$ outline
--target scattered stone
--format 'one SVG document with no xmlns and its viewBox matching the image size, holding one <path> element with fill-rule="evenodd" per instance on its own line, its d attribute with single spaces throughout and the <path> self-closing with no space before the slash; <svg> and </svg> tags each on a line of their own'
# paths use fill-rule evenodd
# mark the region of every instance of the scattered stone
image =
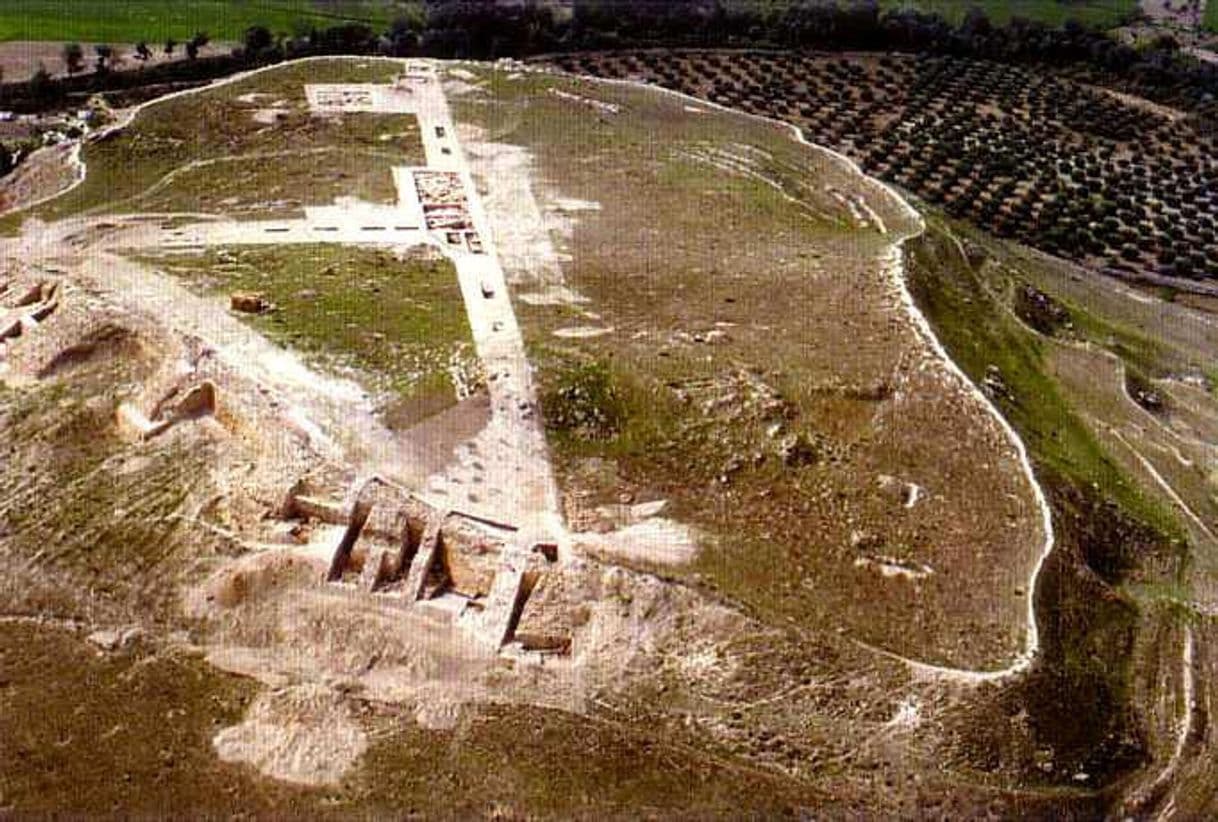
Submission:
<svg viewBox="0 0 1218 822">
<path fill-rule="evenodd" d="M 330 785 L 339 783 L 344 775 L 363 754 L 368 745 L 367 736 L 355 720 L 340 694 L 318 685 L 304 685 L 259 695 L 240 724 L 221 730 L 214 739 L 213 745 L 220 759 L 227 762 L 248 763 L 266 775 L 289 782 L 308 785 Z"/>
<path fill-rule="evenodd" d="M 797 467 L 809 465 L 816 462 L 819 456 L 817 447 L 802 433 L 792 433 L 782 439 L 779 445 L 778 453 L 784 464 L 789 467 Z"/>
<path fill-rule="evenodd" d="M 572 617 L 572 603 L 577 601 L 567 589 L 565 577 L 559 573 L 541 573 L 532 585 L 515 632 L 515 638 L 525 650 L 554 652 L 566 654 L 570 651 L 572 640 L 571 629 L 575 621 Z"/>
<path fill-rule="evenodd" d="M 104 651 L 115 651 L 129 648 L 144 638 L 145 633 L 141 628 L 133 627 L 125 629 L 100 629 L 88 635 L 87 641 Z"/>
<path fill-rule="evenodd" d="M 1013 394 L 1007 385 L 998 366 L 989 363 L 986 367 L 985 376 L 982 382 L 982 386 L 985 392 L 990 396 L 994 398 L 1003 398 L 1011 401 L 1015 400 Z"/>
<path fill-rule="evenodd" d="M 120 637 L 120 647 L 125 648 L 135 644 L 142 640 L 145 636 L 143 629 L 136 627 L 132 627 L 123 631 Z"/>
<path fill-rule="evenodd" d="M 464 529 L 453 526 L 446 530 L 442 545 L 441 558 L 445 575 L 452 590 L 464 596 L 473 597 L 485 596 L 490 593 L 499 565 L 503 546 L 473 529 Z"/>
<path fill-rule="evenodd" d="M 885 474 L 879 474 L 877 478 L 877 485 L 881 493 L 906 508 L 914 507 L 922 495 L 922 488 L 916 484 Z"/>
<path fill-rule="evenodd" d="M 1018 317 L 1035 330 L 1045 335 L 1052 336 L 1062 329 L 1070 329 L 1072 325 L 1069 312 L 1050 296 L 1030 285 L 1026 284 L 1017 289 L 1015 299 L 1015 311 Z"/>
<path fill-rule="evenodd" d="M 667 506 L 667 500 L 662 499 L 633 505 L 630 512 L 633 519 L 638 520 L 656 516 L 663 512 Z"/>
<path fill-rule="evenodd" d="M 246 292 L 238 291 L 230 294 L 230 306 L 232 310 L 244 313 L 258 314 L 265 313 L 271 310 L 273 306 L 262 292 Z"/>
<path fill-rule="evenodd" d="M 461 703 L 451 701 L 430 699 L 420 702 L 416 709 L 415 720 L 420 726 L 429 730 L 451 730 L 456 727 L 459 721 L 461 712 Z"/>
<path fill-rule="evenodd" d="M 87 641 L 103 650 L 110 651 L 116 650 L 119 646 L 121 641 L 121 635 L 119 631 L 111 629 L 103 629 L 92 632 L 87 638 Z"/>
<path fill-rule="evenodd" d="M 852 530 L 850 537 L 850 548 L 860 551 L 872 551 L 883 546 L 884 542 L 883 538 L 865 530 L 857 529 L 859 530 Z"/>
</svg>

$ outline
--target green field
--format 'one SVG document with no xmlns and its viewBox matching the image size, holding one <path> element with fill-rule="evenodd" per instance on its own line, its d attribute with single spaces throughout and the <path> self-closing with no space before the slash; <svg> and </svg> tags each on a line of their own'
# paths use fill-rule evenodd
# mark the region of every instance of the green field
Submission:
<svg viewBox="0 0 1218 822">
<path fill-rule="evenodd" d="M 1209 31 L 1218 33 L 1218 2 L 1207 2 L 1203 22 L 1203 27 Z"/>
<path fill-rule="evenodd" d="M 198 292 L 223 298 L 234 291 L 256 291 L 265 295 L 278 309 L 263 315 L 242 315 L 249 323 L 268 336 L 304 354 L 318 366 L 350 377 L 351 368 L 371 380 L 370 389 L 390 392 L 396 420 L 408 425 L 452 405 L 456 397 L 452 374 L 454 366 L 470 377 L 477 373 L 469 325 L 452 262 L 421 253 L 399 257 L 390 251 L 329 245 L 280 246 L 213 249 L 199 256 L 143 258 L 182 280 Z"/>
<path fill-rule="evenodd" d="M 281 33 L 292 33 L 299 24 L 322 27 L 345 21 L 361 22 L 382 30 L 396 17 L 422 15 L 422 0 L 180 0 L 174 4 L 161 0 L 5 0 L 0 6 L 0 41 L 162 42 L 171 37 L 181 41 L 202 30 L 217 40 L 239 40 L 248 27 L 259 23 Z M 1071 18 L 1109 28 L 1138 6 L 1136 0 L 926 0 L 881 0 L 882 8 L 911 7 L 937 12 L 957 24 L 972 5 L 980 6 L 995 23 L 1005 23 L 1014 15 L 1058 25 Z M 1207 13 L 1207 27 L 1218 31 L 1218 5 L 1211 3 Z"/>
<path fill-rule="evenodd" d="M 1137 8 L 1137 0 L 971 0 L 881 0 L 881 7 L 886 8 L 912 7 L 924 11 L 936 12 L 952 23 L 959 23 L 971 7 L 976 6 L 982 9 L 993 23 L 1002 24 L 1017 16 L 1059 26 L 1071 18 L 1085 24 L 1114 28 L 1122 18 Z"/>
<path fill-rule="evenodd" d="M 214 40 L 240 40 L 244 31 L 252 25 L 262 24 L 277 32 L 291 33 L 299 22 L 323 28 L 344 21 L 364 22 L 378 29 L 385 28 L 395 17 L 420 13 L 421 3 L 416 0 L 179 0 L 171 3 L 164 0 L 5 0 L 0 6 L 0 41 L 28 40 L 37 41 L 136 42 L 162 43 L 169 37 L 184 41 L 198 31 L 206 31 Z"/>
</svg>

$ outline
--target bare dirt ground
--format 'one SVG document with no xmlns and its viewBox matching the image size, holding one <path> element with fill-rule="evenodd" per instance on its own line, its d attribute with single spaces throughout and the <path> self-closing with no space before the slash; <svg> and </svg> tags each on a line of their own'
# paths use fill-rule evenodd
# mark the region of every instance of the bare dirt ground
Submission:
<svg viewBox="0 0 1218 822">
<path fill-rule="evenodd" d="M 6 82 L 17 82 L 28 79 L 42 66 L 54 76 L 67 75 L 63 57 L 64 43 L 40 41 L 10 41 L 0 43 L 0 67 Z M 153 53 L 146 66 L 186 59 L 184 47 L 180 45 L 172 56 L 164 54 L 163 43 L 148 43 Z M 120 68 L 131 68 L 141 63 L 134 56 L 135 44 L 111 44 L 122 57 Z M 226 53 L 234 46 L 229 43 L 209 43 L 199 49 L 200 56 L 205 56 Z M 83 44 L 85 69 L 91 69 L 94 57 L 89 44 Z"/>
<path fill-rule="evenodd" d="M 69 186 L 76 180 L 78 171 L 74 156 L 78 148 L 69 143 L 46 147 L 33 153 L 11 174 L 0 180 L 0 212 L 28 207 L 46 197 L 55 195 Z"/>
<path fill-rule="evenodd" d="M 318 583 L 343 528 L 307 520 L 293 525 L 281 502 L 302 481 L 340 497 L 367 475 L 417 483 L 422 432 L 395 432 L 376 416 L 366 395 L 351 382 L 318 374 L 294 355 L 272 345 L 214 302 L 119 254 L 173 246 L 181 232 L 154 221 L 84 218 L 48 225 L 31 222 L 9 246 L 22 261 L 4 282 L 5 293 L 23 294 L 35 287 L 35 302 L 16 301 L 12 307 L 19 332 L 5 352 L 7 375 L 37 396 L 63 351 L 73 351 L 68 362 L 94 367 L 112 353 L 108 340 L 138 346 L 150 368 L 133 395 L 122 389 L 104 439 L 162 452 L 168 443 L 226 454 L 211 465 L 202 486 L 174 501 L 167 517 L 243 556 L 237 562 L 212 561 L 166 576 L 168 587 L 204 576 L 187 597 L 187 617 L 202 629 L 201 648 L 213 664 L 281 688 L 295 682 L 326 683 L 326 689 L 257 701 L 244 722 L 219 733 L 214 744 L 224 760 L 249 762 L 271 776 L 308 783 L 334 782 L 360 757 L 362 732 L 353 728 L 342 745 L 316 734 L 342 718 L 329 708 L 336 692 L 355 691 L 377 701 L 413 704 L 424 726 L 449 728 L 460 717 L 462 704 L 499 699 L 505 686 L 529 703 L 585 711 L 590 694 L 604 688 L 641 654 L 659 653 L 650 643 L 636 650 L 637 638 L 653 634 L 664 647 L 674 640 L 654 623 L 657 600 L 677 612 L 661 583 L 576 561 L 549 590 L 561 633 L 580 628 L 569 658 L 545 665 L 539 656 L 499 657 L 497 642 L 480 642 L 477 627 L 487 622 L 452 595 L 419 606 Z M 456 256 L 476 341 L 490 379 L 490 419 L 474 426 L 454 465 L 444 456 L 417 493 L 427 498 L 456 497 L 449 503 L 544 541 L 555 539 L 556 509 L 529 377 L 502 275 L 494 264 L 494 246 L 475 198 L 469 205 L 471 225 L 487 234 L 481 250 Z M 210 222 L 185 232 L 192 242 L 294 242 L 257 227 Z M 163 411 L 172 397 L 194 397 L 201 385 L 210 399 L 200 414 Z M 454 131 L 436 90 L 423 123 L 431 133 Z M 461 177 L 459 157 L 451 140 L 435 147 L 438 168 Z M 90 330 L 88 303 L 103 305 L 115 318 L 115 332 Z M 350 216 L 332 208 L 313 220 L 345 220 L 360 232 L 368 210 L 355 203 Z M 653 587 L 652 605 L 623 608 L 640 585 Z M 561 610 L 575 607 L 563 588 L 585 593 L 578 624 Z M 412 218 L 419 199 L 409 191 L 397 219 Z M 390 242 L 437 242 L 420 229 Z M 40 486 L 20 483 L 9 499 L 24 499 Z M 511 558 L 498 574 L 521 579 Z M 482 501 L 464 491 L 488 489 Z M 75 371 L 63 371 L 69 392 Z"/>
</svg>

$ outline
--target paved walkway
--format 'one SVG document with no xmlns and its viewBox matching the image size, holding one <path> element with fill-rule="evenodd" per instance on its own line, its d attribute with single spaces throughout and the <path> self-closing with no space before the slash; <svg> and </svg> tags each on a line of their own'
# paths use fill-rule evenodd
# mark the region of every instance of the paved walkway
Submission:
<svg viewBox="0 0 1218 822">
<path fill-rule="evenodd" d="M 314 108 L 335 113 L 364 111 L 411 114 L 418 118 L 427 165 L 392 168 L 399 201 L 391 207 L 342 198 L 332 205 L 306 208 L 304 219 L 204 222 L 162 229 L 149 243 L 166 250 L 200 249 L 211 246 L 316 243 L 368 244 L 395 247 L 431 244 L 454 261 L 476 349 L 487 374 L 492 413 L 490 424 L 478 437 L 458 448 L 458 461 L 429 479 L 421 495 L 438 506 L 465 511 L 492 521 L 508 524 L 540 539 L 554 539 L 561 531 L 557 491 L 550 465 L 531 372 L 493 237 L 492 228 L 473 181 L 434 65 L 421 61 L 408 61 L 403 75 L 395 85 L 333 84 L 306 86 L 306 94 Z M 416 177 L 421 173 L 434 179 L 452 178 L 454 199 L 465 201 L 453 213 L 463 213 L 466 225 L 455 229 L 429 225 Z"/>
</svg>

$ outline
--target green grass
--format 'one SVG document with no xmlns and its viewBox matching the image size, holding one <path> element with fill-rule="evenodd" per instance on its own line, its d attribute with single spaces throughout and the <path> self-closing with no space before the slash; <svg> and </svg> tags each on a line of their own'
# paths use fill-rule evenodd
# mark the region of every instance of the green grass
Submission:
<svg viewBox="0 0 1218 822">
<path fill-rule="evenodd" d="M 79 41 L 83 43 L 144 41 L 161 45 L 169 36 L 181 41 L 200 31 L 208 32 L 214 40 L 240 40 L 245 30 L 252 25 L 264 25 L 275 32 L 292 33 L 299 23 L 321 28 L 347 21 L 365 23 L 376 29 L 384 29 L 395 17 L 420 14 L 421 3 L 416 0 L 251 0 L 181 0 L 171 3 L 161 0 L 5 0 L 0 11 L 0 40 Z"/>
<path fill-rule="evenodd" d="M 1218 3 L 1212 2 L 1207 2 L 1204 17 L 1202 23 L 1203 28 L 1211 32 L 1218 33 Z"/>
<path fill-rule="evenodd" d="M 401 260 L 388 251 L 330 245 L 302 245 L 210 250 L 200 257 L 145 258 L 204 293 L 226 296 L 235 291 L 258 291 L 278 307 L 276 311 L 262 315 L 242 315 L 255 327 L 321 365 L 344 374 L 351 368 L 372 380 L 371 388 L 395 394 L 398 402 L 410 403 L 415 413 L 397 412 L 406 425 L 453 403 L 456 395 L 449 368 L 456 363 L 468 375 L 477 371 L 464 303 L 451 262 L 421 254 Z"/>
<path fill-rule="evenodd" d="M 1059 385 L 1046 372 L 1044 362 L 1048 342 L 1023 326 L 999 304 L 978 275 L 961 259 L 945 230 L 930 225 L 926 235 L 911 242 L 909 260 L 910 287 L 954 361 L 978 384 L 982 383 L 990 366 L 996 366 L 1011 395 L 995 399 L 1005 416 L 1019 432 L 1035 460 L 1076 485 L 1100 487 L 1126 511 L 1167 536 L 1179 535 L 1179 527 L 1171 513 L 1140 491 L 1105 450 L 1071 406 Z M 1097 332 L 1110 330 L 1101 319 L 1085 319 Z"/>
<path fill-rule="evenodd" d="M 1171 372 L 1169 359 L 1164 347 L 1152 338 L 1094 313 L 1085 310 L 1075 302 L 1066 301 L 1068 308 L 1077 331 L 1090 341 L 1103 347 L 1120 357 L 1130 366 L 1155 377 L 1163 376 Z"/>
<path fill-rule="evenodd" d="M 347 176 L 359 179 L 355 193 L 371 193 L 376 200 L 393 202 L 391 166 L 422 162 L 423 155 L 416 117 L 408 115 L 359 113 L 330 118 L 313 117 L 308 110 L 303 87 L 306 82 L 389 82 L 399 69 L 392 61 L 347 59 L 292 64 L 196 94 L 172 98 L 143 109 L 130 126 L 102 140 L 86 144 L 82 156 L 89 170 L 85 182 L 67 194 L 33 211 L 45 219 L 57 219 L 95 209 L 115 210 L 149 210 L 145 203 L 128 202 L 156 186 L 170 173 L 191 163 L 234 160 L 245 155 L 266 160 L 256 175 L 227 173 L 222 165 L 209 166 L 206 172 L 191 170 L 186 187 L 171 186 L 169 200 L 158 207 L 197 211 L 214 201 L 236 199 L 229 207 L 249 206 L 277 199 L 295 199 L 307 204 L 328 202 L 347 188 Z M 314 161 L 305 158 L 308 152 L 343 149 L 343 158 L 317 176 L 307 173 Z M 285 113 L 272 127 L 254 120 L 255 113 L 274 104 Z M 256 99 L 240 99 L 251 94 L 266 95 Z M 278 175 L 280 168 L 297 173 Z M 277 188 L 272 195 L 264 187 Z"/>
<path fill-rule="evenodd" d="M 211 158 L 206 164 L 179 170 L 136 197 L 100 208 L 109 213 L 205 212 L 260 219 L 271 217 L 303 216 L 300 206 L 330 203 L 344 195 L 375 203 L 394 204 L 398 196 L 389 167 L 414 160 L 408 151 L 396 150 L 394 143 L 379 142 L 372 133 L 365 138 L 351 135 L 344 146 L 318 146 L 298 152 L 275 151 L 262 155 Z M 361 114 L 344 117 L 345 125 L 357 124 L 374 133 L 379 122 L 383 133 L 405 128 L 417 140 L 417 130 L 412 121 L 392 115 Z M 342 128 L 352 135 L 360 129 Z"/>
<path fill-rule="evenodd" d="M 936 12 L 952 23 L 958 24 L 972 6 L 980 7 L 994 24 L 1002 26 L 1017 16 L 1059 27 L 1071 18 L 1083 24 L 1109 28 L 1117 26 L 1123 17 L 1137 9 L 1137 0 L 971 0 L 881 0 L 881 8 L 913 8 L 927 12 Z"/>
</svg>

